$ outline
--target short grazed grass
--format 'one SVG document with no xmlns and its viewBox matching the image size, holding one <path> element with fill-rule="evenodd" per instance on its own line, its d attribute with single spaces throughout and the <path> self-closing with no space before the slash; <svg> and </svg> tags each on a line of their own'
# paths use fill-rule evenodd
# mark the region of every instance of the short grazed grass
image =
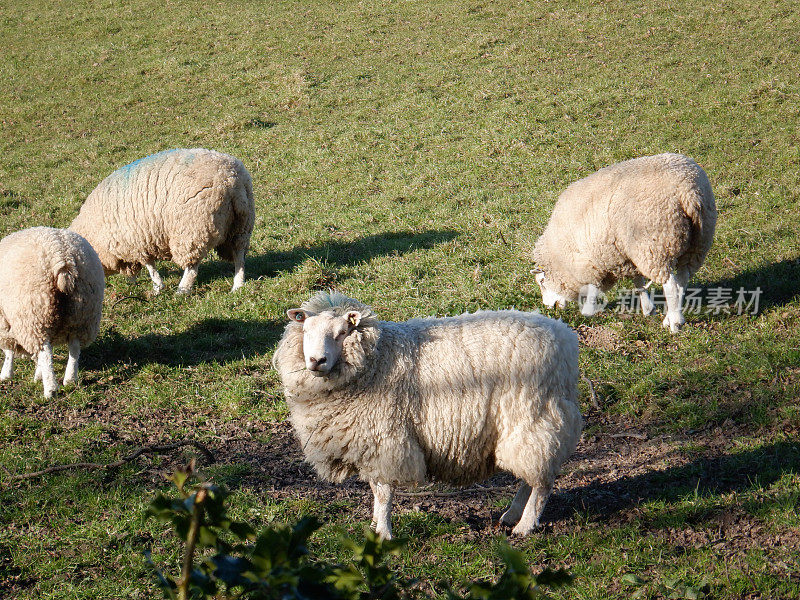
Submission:
<svg viewBox="0 0 800 600">
<path fill-rule="evenodd" d="M 387 320 L 501 307 L 542 310 L 528 255 L 565 185 L 611 162 L 666 150 L 687 153 L 707 169 L 720 213 L 714 248 L 693 283 L 702 288 L 762 289 L 758 315 L 694 314 L 677 337 L 660 329 L 660 318 L 622 315 L 614 307 L 588 321 L 575 310 L 543 311 L 579 329 L 583 341 L 581 367 L 599 397 L 596 409 L 585 383 L 581 403 L 587 417 L 585 441 L 552 498 L 541 533 L 515 542 L 535 568 L 565 566 L 576 576 L 575 585 L 554 594 L 567 599 L 632 595 L 621 577 L 631 572 L 646 581 L 644 597 L 658 597 L 657 586 L 675 577 L 690 586 L 709 582 L 714 599 L 799 597 L 800 463 L 800 259 L 797 204 L 800 197 L 800 16 L 793 2 L 610 2 L 415 1 L 382 3 L 77 1 L 0 3 L 0 235 L 32 225 L 67 226 L 90 190 L 108 173 L 127 162 L 166 148 L 204 146 L 241 157 L 253 176 L 258 209 L 244 289 L 231 296 L 232 267 L 213 258 L 201 266 L 196 292 L 187 298 L 173 296 L 180 274 L 173 264 L 161 265 L 168 291 L 154 299 L 143 275 L 135 286 L 118 276 L 109 278 L 101 334 L 82 356 L 81 385 L 46 402 L 32 379 L 32 363 L 21 360 L 15 381 L 0 383 L 0 596 L 12 598 L 152 598 L 156 592 L 142 550 L 177 564 L 178 550 L 162 525 L 142 517 L 147 501 L 167 484 L 158 474 L 190 458 L 192 451 L 137 461 L 112 473 L 75 472 L 12 484 L 8 475 L 77 460 L 109 462 L 144 444 L 191 438 L 205 442 L 218 456 L 215 465 L 200 462 L 202 474 L 232 488 L 231 512 L 258 525 L 314 513 L 329 523 L 312 539 L 320 556 L 343 558 L 337 531 L 358 535 L 368 516 L 365 491 L 352 483 L 338 497 L 295 464 L 297 455 L 278 452 L 287 411 L 270 359 L 290 309 L 316 290 L 335 287 L 370 304 Z M 511 493 L 405 499 L 395 514 L 396 533 L 411 538 L 396 567 L 430 587 L 440 579 L 484 578 L 497 572 L 495 520 Z M 275 481 L 265 473 L 304 473 L 302 481 Z M 646 434 L 648 441 L 612 436 Z"/>
</svg>

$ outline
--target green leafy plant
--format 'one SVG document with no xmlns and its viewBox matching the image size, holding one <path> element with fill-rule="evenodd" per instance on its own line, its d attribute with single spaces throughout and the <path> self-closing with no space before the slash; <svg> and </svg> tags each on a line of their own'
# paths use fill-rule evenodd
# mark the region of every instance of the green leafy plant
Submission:
<svg viewBox="0 0 800 600">
<path fill-rule="evenodd" d="M 363 543 L 344 536 L 341 543 L 352 552 L 353 559 L 345 564 L 333 564 L 313 558 L 308 549 L 307 540 L 322 524 L 314 517 L 305 517 L 292 526 L 283 524 L 273 525 L 257 534 L 248 523 L 229 519 L 225 504 L 228 494 L 222 487 L 206 482 L 191 486 L 187 484 L 193 470 L 191 465 L 185 470 L 176 472 L 169 477 L 178 490 L 178 498 L 159 494 L 150 504 L 147 515 L 171 524 L 184 546 L 181 575 L 174 577 L 157 568 L 148 552 L 147 559 L 153 567 L 165 597 L 173 600 L 228 599 L 269 600 L 310 600 L 323 598 L 337 600 L 400 600 L 425 597 L 412 580 L 401 577 L 387 563 L 389 557 L 398 555 L 405 544 L 403 540 L 386 541 L 370 530 L 366 530 Z M 564 571 L 545 571 L 536 577 L 532 574 L 522 554 L 502 543 L 499 552 L 506 568 L 496 583 L 490 581 L 472 582 L 466 586 L 466 595 L 460 595 L 447 583 L 441 584 L 450 600 L 538 599 L 546 597 L 541 586 L 556 586 L 570 583 L 571 577 Z"/>
<path fill-rule="evenodd" d="M 542 587 L 558 587 L 569 584 L 573 579 L 564 569 L 554 570 L 547 569 L 538 575 L 533 575 L 522 553 L 504 543 L 499 546 L 498 551 L 506 567 L 504 572 L 497 582 L 486 581 L 474 582 L 467 587 L 467 595 L 461 596 L 448 589 L 448 595 L 451 600 L 534 600 L 548 597 Z"/>
</svg>

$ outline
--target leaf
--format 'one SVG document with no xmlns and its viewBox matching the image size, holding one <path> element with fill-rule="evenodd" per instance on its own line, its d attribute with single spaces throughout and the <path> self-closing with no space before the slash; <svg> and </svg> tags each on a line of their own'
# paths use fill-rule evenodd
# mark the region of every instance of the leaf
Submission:
<svg viewBox="0 0 800 600">
<path fill-rule="evenodd" d="M 635 574 L 629 573 L 621 576 L 621 581 L 623 584 L 630 585 L 639 586 L 643 585 L 648 582 Z"/>
<path fill-rule="evenodd" d="M 244 577 L 244 573 L 252 571 L 253 565 L 249 560 L 222 554 L 218 554 L 211 558 L 211 562 L 214 564 L 215 568 L 213 575 L 223 581 L 229 588 L 238 585 L 246 585 L 252 582 L 249 578 Z"/>
<path fill-rule="evenodd" d="M 249 540 L 253 541 L 255 538 L 255 531 L 253 527 L 244 522 L 231 522 L 227 528 L 237 537 L 242 540 Z"/>
<path fill-rule="evenodd" d="M 216 533 L 212 531 L 209 527 L 203 526 L 198 527 L 198 535 L 197 542 L 199 546 L 204 547 L 215 547 L 218 542 L 218 537 Z"/>
<path fill-rule="evenodd" d="M 506 565 L 508 570 L 515 573 L 530 573 L 530 569 L 524 555 L 520 552 L 512 548 L 506 543 L 501 543 L 498 548 L 498 552 Z"/>
</svg>

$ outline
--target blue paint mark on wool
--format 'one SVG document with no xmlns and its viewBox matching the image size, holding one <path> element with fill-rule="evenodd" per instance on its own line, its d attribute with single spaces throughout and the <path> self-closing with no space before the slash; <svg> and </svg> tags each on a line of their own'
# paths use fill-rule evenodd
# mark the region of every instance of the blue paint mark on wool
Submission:
<svg viewBox="0 0 800 600">
<path fill-rule="evenodd" d="M 161 162 L 169 155 L 177 152 L 185 155 L 181 162 L 186 165 L 191 164 L 194 160 L 196 153 L 182 149 L 169 149 L 138 159 L 118 169 L 115 173 L 119 176 L 128 179 L 133 175 L 141 168 L 153 163 Z"/>
</svg>

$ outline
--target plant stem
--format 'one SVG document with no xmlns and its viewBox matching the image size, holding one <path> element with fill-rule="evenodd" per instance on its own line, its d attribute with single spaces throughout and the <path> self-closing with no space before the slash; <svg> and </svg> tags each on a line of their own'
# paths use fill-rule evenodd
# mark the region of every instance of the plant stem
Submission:
<svg viewBox="0 0 800 600">
<path fill-rule="evenodd" d="M 193 512 L 189 530 L 187 534 L 185 555 L 183 560 L 182 575 L 178 585 L 178 600 L 188 600 L 188 596 L 189 583 L 193 565 L 193 555 L 194 555 L 202 510 L 202 504 L 204 501 L 207 493 L 205 489 L 200 489 L 196 494 L 193 508 Z"/>
</svg>

